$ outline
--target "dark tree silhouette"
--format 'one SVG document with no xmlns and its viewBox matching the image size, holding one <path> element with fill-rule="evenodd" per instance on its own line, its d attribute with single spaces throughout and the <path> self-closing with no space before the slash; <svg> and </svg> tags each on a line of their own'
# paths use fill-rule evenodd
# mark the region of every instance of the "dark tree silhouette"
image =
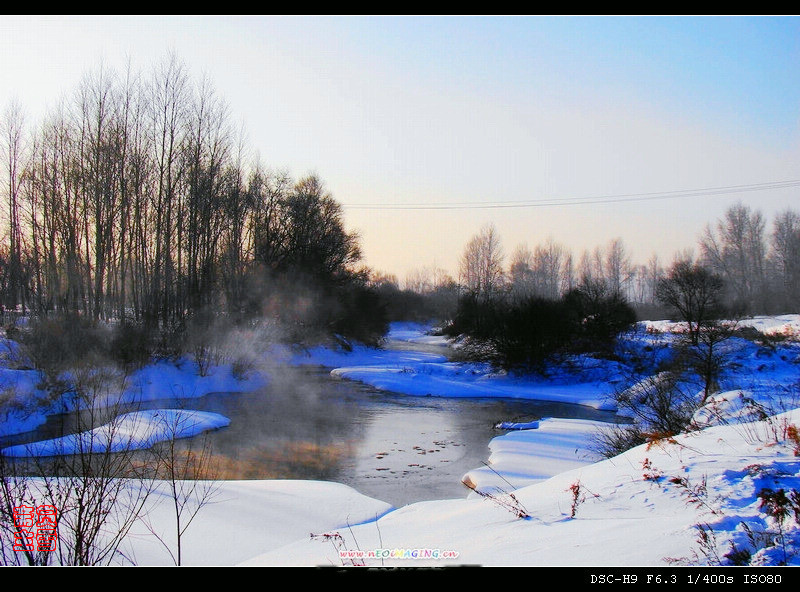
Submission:
<svg viewBox="0 0 800 592">
<path fill-rule="evenodd" d="M 687 323 L 687 330 L 692 345 L 698 345 L 701 330 L 712 321 L 719 318 L 723 310 L 721 302 L 724 286 L 722 279 L 702 266 L 689 260 L 677 260 L 672 266 L 667 276 L 658 282 L 656 294 L 659 301 L 675 310 L 682 320 Z"/>
</svg>

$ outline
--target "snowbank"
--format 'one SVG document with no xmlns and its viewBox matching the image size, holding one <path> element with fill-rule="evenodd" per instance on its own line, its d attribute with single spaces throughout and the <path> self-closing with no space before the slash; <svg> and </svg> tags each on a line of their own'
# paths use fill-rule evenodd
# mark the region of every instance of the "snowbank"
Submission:
<svg viewBox="0 0 800 592">
<path fill-rule="evenodd" d="M 286 480 L 265 481 L 222 481 L 217 483 L 210 504 L 202 508 L 198 518 L 187 530 L 182 541 L 183 565 L 234 565 L 249 557 L 280 548 L 288 541 L 308 538 L 310 533 L 325 532 L 375 520 L 392 509 L 389 504 L 363 495 L 348 486 L 333 482 Z M 157 543 L 143 526 L 138 524 L 130 539 L 131 549 L 138 565 L 170 565 L 171 560 L 165 548 Z M 174 513 L 169 493 L 151 496 L 147 509 L 149 522 L 158 526 L 158 533 L 174 551 Z"/>
<path fill-rule="evenodd" d="M 205 376 L 201 376 L 197 364 L 188 358 L 182 358 L 176 362 L 162 361 L 150 364 L 132 374 L 126 394 L 129 399 L 136 401 L 144 401 L 164 399 L 183 399 L 200 397 L 215 392 L 247 392 L 255 390 L 266 384 L 268 378 L 263 374 L 254 371 L 245 376 L 240 376 L 235 373 L 232 364 L 223 364 L 211 366 Z"/>
<path fill-rule="evenodd" d="M 288 363 L 296 365 L 315 365 L 331 368 L 332 377 L 359 381 L 381 390 L 414 396 L 529 399 L 579 404 L 600 409 L 613 409 L 608 399 L 615 383 L 621 379 L 615 363 L 602 362 L 585 357 L 571 360 L 572 366 L 566 371 L 559 370 L 545 378 L 533 376 L 517 377 L 494 371 L 489 364 L 481 363 L 447 362 L 447 356 L 429 351 L 378 349 L 354 345 L 351 351 L 320 346 L 299 352 L 282 354 Z M 423 345 L 449 343 L 441 338 L 428 336 L 425 325 L 410 323 L 393 323 L 388 339 Z"/>
<path fill-rule="evenodd" d="M 429 335 L 432 328 L 432 324 L 426 324 L 407 322 L 395 322 L 390 324 L 390 328 L 385 340 L 392 341 L 431 346 L 450 347 L 451 341 L 448 337 L 441 335 Z"/>
<path fill-rule="evenodd" d="M 312 365 L 332 368 L 353 364 L 374 366 L 385 365 L 408 365 L 422 363 L 434 363 L 445 362 L 447 358 L 441 354 L 407 350 L 396 350 L 380 349 L 354 344 L 351 351 L 319 346 L 288 354 L 272 353 L 276 357 L 283 356 L 288 363 L 295 365 Z"/>
<path fill-rule="evenodd" d="M 756 316 L 735 321 L 738 328 L 747 327 L 755 329 L 764 335 L 785 337 L 796 340 L 800 339 L 800 315 L 796 314 L 774 316 Z M 664 320 L 658 321 L 643 321 L 638 324 L 649 331 L 655 333 L 682 333 L 686 331 L 686 323 Z"/>
<path fill-rule="evenodd" d="M 201 482 L 193 495 L 180 495 L 189 491 L 178 482 L 179 500 L 186 506 L 181 525 L 187 527 L 181 539 L 182 565 L 211 566 L 231 566 L 246 559 L 284 546 L 287 542 L 307 538 L 310 533 L 320 533 L 374 521 L 392 509 L 390 505 L 363 495 L 345 485 L 330 482 L 289 480 L 257 481 L 238 481 Z M 111 564 L 150 566 L 173 565 L 177 547 L 174 498 L 169 482 L 155 481 L 149 491 L 140 514 L 141 520 L 136 522 L 115 557 L 109 559 Z M 138 483 L 129 482 L 133 499 L 141 499 L 142 490 Z M 41 480 L 33 479 L 30 483 L 32 490 L 44 486 Z M 187 523 L 188 514 L 199 508 L 197 519 Z M 41 494 L 36 499 L 48 499 Z M 119 497 L 126 498 L 124 490 Z"/>
<path fill-rule="evenodd" d="M 3 449 L 0 454 L 15 457 L 50 456 L 89 453 L 115 452 L 148 448 L 161 441 L 190 437 L 206 431 L 221 428 L 230 424 L 230 419 L 216 413 L 179 409 L 155 409 L 123 414 L 108 423 L 91 430 L 58 438 L 8 447 Z"/>
<path fill-rule="evenodd" d="M 552 477 L 562 472 L 584 466 L 600 460 L 599 456 L 590 450 L 591 437 L 599 430 L 609 425 L 601 422 L 575 419 L 546 418 L 534 423 L 535 427 L 512 432 L 492 439 L 489 445 L 491 452 L 487 465 L 467 472 L 462 479 L 469 487 L 481 492 L 511 491 Z"/>
<path fill-rule="evenodd" d="M 468 363 L 432 363 L 421 362 L 414 364 L 348 366 L 340 367 L 331 371 L 331 376 L 363 382 L 381 390 L 416 396 L 528 399 L 578 404 L 600 409 L 614 409 L 607 397 L 611 390 L 608 382 L 568 383 L 559 384 L 557 380 L 529 377 L 514 377 L 493 372 L 489 365 Z"/>
</svg>

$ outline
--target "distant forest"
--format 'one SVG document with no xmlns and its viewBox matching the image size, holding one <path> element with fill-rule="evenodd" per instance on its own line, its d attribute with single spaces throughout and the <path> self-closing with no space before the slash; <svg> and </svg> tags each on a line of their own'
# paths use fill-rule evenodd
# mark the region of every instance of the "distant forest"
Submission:
<svg viewBox="0 0 800 592">
<path fill-rule="evenodd" d="M 613 239 L 604 247 L 584 252 L 577 258 L 568 249 L 551 239 L 530 249 L 526 244 L 517 246 L 509 260 L 504 254 L 501 238 L 493 225 L 484 226 L 467 244 L 461 258 L 459 281 L 466 291 L 487 297 L 521 299 L 533 296 L 554 300 L 578 287 L 601 287 L 609 293 L 623 296 L 645 315 L 649 311 L 661 314 L 657 287 L 677 261 L 699 264 L 724 282 L 724 303 L 729 312 L 736 315 L 800 312 L 800 213 L 790 209 L 780 212 L 769 225 L 762 213 L 739 202 L 728 208 L 721 219 L 707 225 L 698 240 L 697 249 L 690 247 L 674 255 L 673 261 L 664 261 L 654 254 L 646 264 L 634 264 L 622 238 Z"/>
<path fill-rule="evenodd" d="M 42 316 L 71 315 L 94 320 L 112 320 L 157 329 L 184 326 L 188 320 L 223 314 L 233 319 L 274 318 L 290 327 L 376 342 L 390 319 L 448 318 L 465 294 L 518 299 L 534 297 L 556 300 L 579 286 L 599 286 L 633 304 L 640 317 L 663 314 L 655 289 L 665 274 L 665 263 L 655 256 L 645 264 L 633 264 L 621 238 L 577 258 L 552 239 L 531 249 L 522 244 L 506 259 L 495 227 L 487 225 L 465 246 L 457 279 L 438 269 L 421 269 L 400 280 L 362 267 L 358 236 L 344 230 L 342 209 L 317 176 L 294 179 L 251 159 L 241 131 L 234 129 L 226 104 L 206 78 L 195 82 L 176 56 L 168 56 L 150 72 L 95 70 L 39 124 L 27 125 L 22 105 L 10 104 L 0 120 L 4 227 L 0 258 L 0 299 L 5 310 Z M 744 314 L 800 311 L 800 214 L 784 210 L 769 225 L 761 213 L 741 204 L 731 207 L 722 219 L 709 225 L 700 238 L 696 255 L 687 251 L 676 258 L 693 259 L 724 279 L 728 309 Z"/>
</svg>

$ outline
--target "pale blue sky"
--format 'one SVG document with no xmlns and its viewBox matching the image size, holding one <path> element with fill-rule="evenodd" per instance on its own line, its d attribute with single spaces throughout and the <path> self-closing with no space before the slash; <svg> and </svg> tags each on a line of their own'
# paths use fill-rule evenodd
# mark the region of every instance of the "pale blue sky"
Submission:
<svg viewBox="0 0 800 592">
<path fill-rule="evenodd" d="M 233 118 L 247 129 L 249 145 L 268 166 L 288 168 L 296 177 L 314 170 L 342 203 L 478 203 L 666 191 L 800 179 L 800 17 L 46 17 L 0 16 L 0 108 L 17 96 L 33 123 L 101 62 L 120 69 L 129 55 L 134 67 L 144 70 L 173 49 L 197 79 L 206 72 L 229 104 Z M 455 273 L 461 248 L 484 222 L 495 222 L 509 254 L 518 243 L 533 245 L 551 236 L 577 252 L 621 236 L 637 259 L 644 262 L 655 250 L 668 260 L 676 250 L 695 245 L 700 230 L 738 199 L 771 215 L 789 206 L 800 209 L 799 188 L 646 202 L 504 210 L 384 211 L 347 209 L 347 226 L 360 232 L 368 265 L 403 276 L 408 269 L 436 264 Z"/>
</svg>

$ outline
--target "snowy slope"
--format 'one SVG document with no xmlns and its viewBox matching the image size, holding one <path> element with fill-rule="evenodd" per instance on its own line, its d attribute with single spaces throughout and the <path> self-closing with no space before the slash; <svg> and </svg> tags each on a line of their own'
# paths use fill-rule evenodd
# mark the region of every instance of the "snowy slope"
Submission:
<svg viewBox="0 0 800 592">
<path fill-rule="evenodd" d="M 530 519 L 522 519 L 490 498 L 422 502 L 391 512 L 374 523 L 337 531 L 344 538 L 349 549 L 433 549 L 458 551 L 457 559 L 383 559 L 383 565 L 436 565 L 457 564 L 566 566 L 711 564 L 724 559 L 734 541 L 740 551 L 749 552 L 754 563 L 778 563 L 786 551 L 789 564 L 800 565 L 799 526 L 789 519 L 784 526 L 785 542 L 765 549 L 763 542 L 775 537 L 776 524 L 760 507 L 758 492 L 763 489 L 800 488 L 800 459 L 794 455 L 794 443 L 783 438 L 783 425 L 800 425 L 800 412 L 796 411 L 763 422 L 710 428 L 651 445 L 643 445 L 614 458 L 561 473 L 545 481 L 519 489 L 513 494 Z M 308 538 L 247 560 L 245 565 L 301 565 L 336 564 L 343 562 L 332 545 Z M 716 539 L 713 549 L 698 542 L 698 525 L 705 525 Z M 749 525 L 757 544 L 750 543 L 743 524 Z M 381 565 L 381 559 L 365 559 L 367 565 Z M 513 506 L 516 502 L 500 497 Z"/>
</svg>

